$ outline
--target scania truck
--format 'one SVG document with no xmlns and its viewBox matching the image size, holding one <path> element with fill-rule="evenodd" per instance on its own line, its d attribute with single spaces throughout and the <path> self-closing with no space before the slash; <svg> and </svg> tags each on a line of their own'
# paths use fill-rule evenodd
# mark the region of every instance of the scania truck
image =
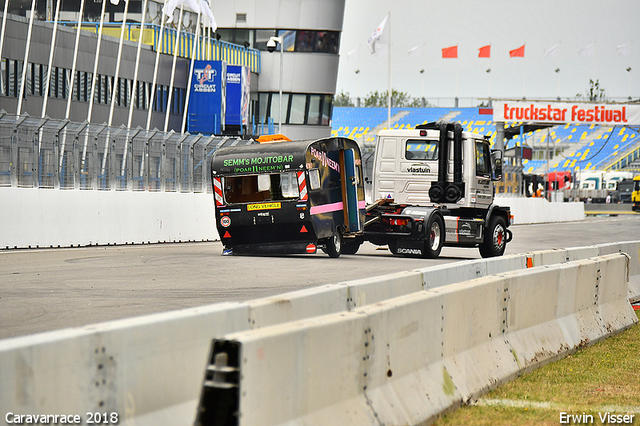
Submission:
<svg viewBox="0 0 640 426">
<path fill-rule="evenodd" d="M 315 253 L 318 247 L 332 257 L 356 253 L 363 242 L 368 241 L 376 245 L 386 245 L 394 255 L 437 258 L 444 246 L 477 247 L 483 257 L 501 256 L 512 237 L 510 208 L 494 205 L 494 181 L 502 179 L 502 153 L 498 150 L 491 151 L 488 139 L 478 134 L 463 132 L 460 123 L 437 122 L 418 126 L 414 129 L 381 131 L 377 137 L 372 186 L 373 202 L 367 205 L 364 196 L 363 170 L 359 146 L 345 137 L 293 142 L 274 142 L 219 149 L 212 161 L 212 180 L 214 184 L 216 222 L 226 253 Z"/>
</svg>

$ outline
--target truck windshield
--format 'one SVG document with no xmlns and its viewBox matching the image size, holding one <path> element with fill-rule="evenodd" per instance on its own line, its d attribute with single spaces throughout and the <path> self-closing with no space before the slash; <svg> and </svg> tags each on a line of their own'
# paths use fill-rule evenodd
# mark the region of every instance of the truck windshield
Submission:
<svg viewBox="0 0 640 426">
<path fill-rule="evenodd" d="M 224 178 L 224 193 L 226 202 L 230 204 L 237 203 L 247 203 L 267 201 L 278 201 L 299 198 L 299 192 L 297 180 L 295 171 L 286 173 L 246 175 L 242 176 L 229 176 Z"/>
<path fill-rule="evenodd" d="M 406 146 L 405 157 L 408 160 L 437 160 L 438 154 L 438 142 L 434 140 L 407 140 Z"/>
</svg>

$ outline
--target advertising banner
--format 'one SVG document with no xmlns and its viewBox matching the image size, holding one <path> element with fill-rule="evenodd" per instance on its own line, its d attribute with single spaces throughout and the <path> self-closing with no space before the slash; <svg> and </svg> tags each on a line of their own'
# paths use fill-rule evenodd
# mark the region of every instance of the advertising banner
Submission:
<svg viewBox="0 0 640 426">
<path fill-rule="evenodd" d="M 227 66 L 225 61 L 208 61 L 196 60 L 194 63 L 194 73 L 190 90 L 190 96 L 188 116 L 188 132 L 192 134 L 221 134 L 225 126 L 226 92 L 226 78 Z"/>
<path fill-rule="evenodd" d="M 225 124 L 228 126 L 234 126 L 243 127 L 247 125 L 249 120 L 250 84 L 250 70 L 248 67 L 235 65 L 228 65 L 227 70 L 226 109 L 226 119 Z"/>
<path fill-rule="evenodd" d="M 493 122 L 529 122 L 558 124 L 563 123 L 588 124 L 619 125 L 640 125 L 640 105 L 610 104 L 551 102 L 500 101 L 494 102 L 493 117 Z"/>
</svg>

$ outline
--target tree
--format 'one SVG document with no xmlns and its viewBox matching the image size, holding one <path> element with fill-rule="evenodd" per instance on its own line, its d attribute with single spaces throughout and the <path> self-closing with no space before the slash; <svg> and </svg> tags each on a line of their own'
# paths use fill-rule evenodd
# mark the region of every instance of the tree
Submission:
<svg viewBox="0 0 640 426">
<path fill-rule="evenodd" d="M 585 91 L 585 96 L 589 102 L 606 102 L 606 93 L 605 89 L 600 86 L 599 80 L 595 80 L 589 79 L 589 86 L 586 92 Z M 580 94 L 575 95 L 579 98 L 583 96 Z"/>
<path fill-rule="evenodd" d="M 421 106 L 421 100 L 412 99 L 407 93 L 398 91 L 392 88 L 392 94 L 391 101 L 392 107 L 417 107 Z M 364 107 L 388 107 L 388 91 L 382 92 L 375 91 L 370 93 L 364 100 Z"/>
<path fill-rule="evenodd" d="M 333 103 L 334 107 L 353 107 L 354 105 L 352 101 L 351 100 L 349 92 L 346 92 L 342 91 L 337 95 L 335 96 L 334 101 Z"/>
</svg>

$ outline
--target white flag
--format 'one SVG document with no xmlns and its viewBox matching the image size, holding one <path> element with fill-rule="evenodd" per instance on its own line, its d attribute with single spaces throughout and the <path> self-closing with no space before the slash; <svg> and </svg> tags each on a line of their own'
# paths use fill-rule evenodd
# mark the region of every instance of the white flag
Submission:
<svg viewBox="0 0 640 426">
<path fill-rule="evenodd" d="M 110 2 L 114 5 L 118 5 L 120 0 L 110 0 Z"/>
<path fill-rule="evenodd" d="M 359 56 L 359 47 L 356 48 L 347 53 L 346 59 L 349 60 L 353 60 L 358 58 Z"/>
<path fill-rule="evenodd" d="M 408 50 L 408 56 L 413 57 L 422 57 L 423 53 L 423 50 L 422 45 L 418 45 Z"/>
<path fill-rule="evenodd" d="M 550 47 L 544 51 L 544 56 L 547 57 L 557 57 L 559 54 L 560 43 L 555 45 Z"/>
<path fill-rule="evenodd" d="M 166 4 L 163 6 L 162 11 L 168 18 L 167 23 L 171 23 L 173 19 L 173 14 L 175 9 L 182 4 L 186 6 L 194 12 L 198 14 L 201 12 L 200 6 L 196 0 L 168 0 Z"/>
<path fill-rule="evenodd" d="M 594 42 L 582 48 L 577 53 L 581 56 L 591 57 L 595 55 L 595 42 Z"/>
<path fill-rule="evenodd" d="M 200 3 L 201 9 L 203 14 L 205 18 L 205 26 L 209 26 L 214 32 L 217 30 L 217 24 L 208 2 L 207 0 L 201 0 Z"/>
<path fill-rule="evenodd" d="M 375 53 L 375 46 L 376 42 L 380 39 L 384 32 L 384 30 L 387 20 L 387 16 L 385 16 L 384 20 L 383 20 L 373 33 L 372 33 L 367 42 L 371 50 L 371 53 Z"/>
<path fill-rule="evenodd" d="M 623 56 L 630 56 L 631 54 L 631 45 L 630 43 L 627 43 L 617 46 L 617 49 L 618 55 Z"/>
</svg>

